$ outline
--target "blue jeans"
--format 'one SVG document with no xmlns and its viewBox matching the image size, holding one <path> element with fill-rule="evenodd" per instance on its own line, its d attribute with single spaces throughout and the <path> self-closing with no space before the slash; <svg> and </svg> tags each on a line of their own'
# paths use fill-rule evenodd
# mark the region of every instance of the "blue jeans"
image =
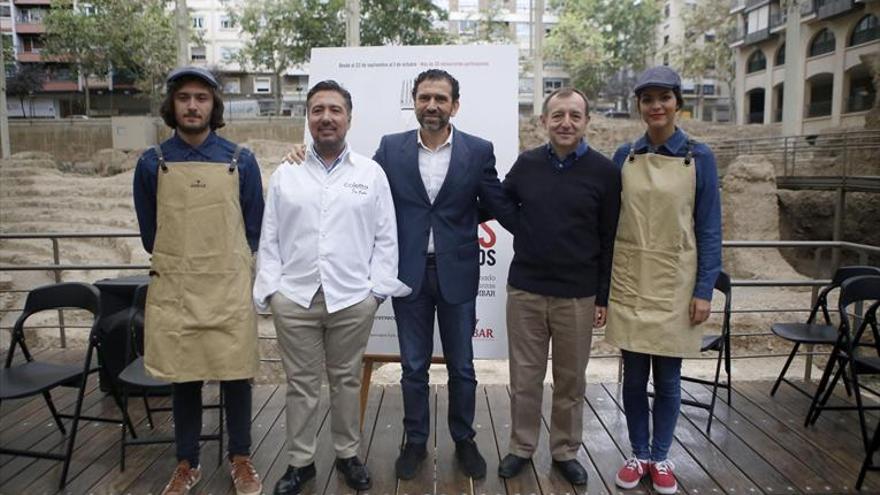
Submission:
<svg viewBox="0 0 880 495">
<path fill-rule="evenodd" d="M 461 304 L 451 304 L 444 301 L 440 292 L 435 264 L 429 263 L 426 267 L 425 277 L 419 293 L 414 298 L 406 300 L 395 298 L 393 304 L 397 325 L 402 368 L 401 386 L 404 404 L 404 426 L 408 443 L 425 444 L 430 432 L 430 411 L 428 382 L 433 346 L 435 310 L 438 319 L 440 336 L 448 374 L 448 422 L 452 439 L 458 441 L 475 437 L 475 432 L 472 427 L 475 411 L 476 378 L 473 363 L 472 338 L 476 323 L 475 299 Z"/>
<path fill-rule="evenodd" d="M 639 459 L 657 462 L 666 460 L 672 441 L 681 403 L 681 367 L 682 359 L 639 353 L 622 350 L 624 370 L 623 381 L 623 400 L 629 435 L 633 455 Z M 653 367 L 654 402 L 653 407 L 653 439 L 649 431 L 649 407 L 647 389 L 648 378 Z"/>
<path fill-rule="evenodd" d="M 177 461 L 188 460 L 193 467 L 199 466 L 200 440 L 202 425 L 202 381 L 191 382 L 173 383 L 172 388 L 173 393 L 172 402 Z M 251 384 L 248 379 L 220 382 L 224 394 L 226 425 L 228 434 L 227 447 L 229 458 L 235 455 L 250 455 L 251 439 L 251 411 L 252 395 Z"/>
</svg>

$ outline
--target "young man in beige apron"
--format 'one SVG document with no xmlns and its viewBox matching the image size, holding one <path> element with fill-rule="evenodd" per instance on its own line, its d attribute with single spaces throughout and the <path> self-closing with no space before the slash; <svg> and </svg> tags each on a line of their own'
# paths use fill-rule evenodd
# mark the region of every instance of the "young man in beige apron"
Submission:
<svg viewBox="0 0 880 495">
<path fill-rule="evenodd" d="M 143 245 L 152 256 L 145 320 L 145 365 L 149 375 L 172 383 L 175 436 L 178 464 L 162 494 L 185 495 L 200 479 L 199 446 L 202 424 L 202 387 L 204 380 L 220 380 L 224 399 L 229 439 L 227 446 L 231 473 L 237 495 L 257 495 L 263 488 L 250 459 L 251 381 L 258 369 L 256 318 L 250 294 L 252 287 L 252 253 L 257 249 L 264 206 L 260 170 L 252 153 L 216 135 L 214 131 L 223 125 L 223 103 L 219 95 L 220 85 L 211 73 L 200 67 L 181 67 L 168 74 L 167 93 L 160 109 L 164 122 L 176 131 L 171 138 L 142 154 L 134 174 L 134 199 Z"/>
<path fill-rule="evenodd" d="M 662 494 L 676 493 L 678 487 L 673 472 L 673 463 L 667 459 L 680 407 L 680 374 L 682 358 L 699 355 L 702 339 L 700 324 L 708 318 L 714 284 L 721 267 L 721 222 L 719 193 L 715 158 L 707 146 L 691 141 L 674 123 L 682 102 L 680 77 L 670 68 L 661 66 L 649 69 L 640 76 L 635 89 L 638 108 L 647 126 L 647 133 L 634 143 L 621 146 L 614 155 L 614 162 L 621 167 L 622 188 L 620 217 L 615 240 L 607 321 L 606 341 L 621 348 L 624 362 L 623 397 L 632 454 L 616 475 L 616 484 L 625 490 L 637 486 L 643 476 L 650 475 L 655 491 Z M 649 435 L 648 378 L 652 370 L 655 397 L 652 410 L 653 438 Z"/>
<path fill-rule="evenodd" d="M 398 251 L 396 216 L 389 184 L 381 165 L 351 150 L 345 140 L 351 121 L 352 102 L 350 93 L 334 81 L 320 81 L 309 90 L 306 101 L 308 127 L 313 141 L 301 166 L 279 166 L 269 182 L 253 297 L 260 311 L 271 307 L 282 361 L 287 378 L 286 413 L 288 468 L 274 486 L 274 495 L 297 495 L 315 475 L 316 436 L 320 422 L 319 399 L 323 376 L 327 376 L 330 392 L 330 426 L 336 467 L 352 490 L 365 491 L 371 487 L 370 473 L 357 455 L 360 441 L 359 398 L 362 359 L 373 324 L 375 310 L 387 296 L 407 296 L 411 290 L 397 279 Z"/>
</svg>

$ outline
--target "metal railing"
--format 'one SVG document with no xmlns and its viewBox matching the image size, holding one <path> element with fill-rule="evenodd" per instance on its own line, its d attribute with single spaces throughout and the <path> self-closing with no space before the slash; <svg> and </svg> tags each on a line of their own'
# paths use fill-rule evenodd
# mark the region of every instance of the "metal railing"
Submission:
<svg viewBox="0 0 880 495">
<path fill-rule="evenodd" d="M 139 234 L 132 232 L 96 232 L 92 233 L 0 233 L 0 241 L 17 240 L 46 240 L 52 244 L 52 263 L 27 265 L 0 264 L 0 272 L 50 271 L 56 281 L 61 281 L 62 273 L 91 270 L 148 270 L 148 265 L 110 263 L 98 264 L 63 264 L 59 239 L 96 239 L 137 238 Z M 826 263 L 822 255 L 827 250 L 849 251 L 857 255 L 859 265 L 880 264 L 880 247 L 840 241 L 732 241 L 723 242 L 724 249 L 759 249 L 806 248 L 814 250 L 815 273 L 831 272 L 834 268 Z M 802 278 L 792 279 L 732 280 L 732 286 L 738 288 L 812 287 L 811 306 L 817 297 L 818 288 L 831 282 L 828 278 Z M 739 307 L 732 310 L 732 314 L 779 313 L 809 313 L 810 307 L 776 308 L 772 309 Z M 66 347 L 65 328 L 89 328 L 84 326 L 66 325 L 61 311 L 59 311 L 59 325 L 28 326 L 31 328 L 59 328 L 62 347 Z M 815 352 L 811 347 L 804 354 L 806 358 L 804 376 L 808 381 L 814 356 L 827 355 L 827 352 Z M 785 357 L 788 353 L 774 353 L 743 354 L 732 356 L 733 359 L 745 359 Z M 731 333 L 732 338 L 770 337 L 772 333 L 768 331 Z M 0 309 L 0 313 L 21 312 L 21 307 Z M 594 358 L 620 358 L 620 354 L 593 355 Z M 16 290 L 0 290 L 0 294 L 7 293 L 25 293 L 29 290 L 20 289 Z M 279 362 L 277 358 L 261 357 L 261 362 Z M 261 336 L 260 340 L 275 340 L 275 336 Z M 0 326 L 0 330 L 11 330 L 11 326 Z M 604 335 L 603 331 L 596 331 L 596 336 Z M 737 300 L 734 293 L 733 302 Z"/>
</svg>

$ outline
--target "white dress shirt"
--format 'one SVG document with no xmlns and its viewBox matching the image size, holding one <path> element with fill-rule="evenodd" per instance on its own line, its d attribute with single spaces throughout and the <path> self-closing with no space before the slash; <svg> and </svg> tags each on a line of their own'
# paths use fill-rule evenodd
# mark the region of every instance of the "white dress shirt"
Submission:
<svg viewBox="0 0 880 495">
<path fill-rule="evenodd" d="M 418 157 L 420 174 L 430 201 L 433 204 L 447 174 L 451 159 L 452 147 L 452 135 L 454 131 L 452 126 L 450 126 L 450 132 L 446 141 L 435 150 L 432 150 L 423 143 L 420 132 L 417 132 L 417 137 L 419 149 Z M 430 229 L 429 234 L 427 253 L 434 253 L 433 229 Z"/>
<path fill-rule="evenodd" d="M 412 290 L 397 279 L 398 249 L 395 210 L 386 174 L 377 163 L 346 148 L 334 166 L 328 169 L 310 147 L 301 166 L 282 163 L 272 175 L 268 188 L 257 260 L 257 273 L 253 293 L 256 306 L 262 312 L 267 311 L 269 299 L 276 291 L 307 309 L 320 286 L 323 290 L 328 312 L 333 313 L 362 301 L 372 293 L 383 297 L 408 295 Z"/>
</svg>

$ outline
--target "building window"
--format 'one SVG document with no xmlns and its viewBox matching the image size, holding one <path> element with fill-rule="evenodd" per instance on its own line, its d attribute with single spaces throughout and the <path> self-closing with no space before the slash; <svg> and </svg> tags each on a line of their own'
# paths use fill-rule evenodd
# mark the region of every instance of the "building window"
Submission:
<svg viewBox="0 0 880 495">
<path fill-rule="evenodd" d="M 876 90 L 871 80 L 871 74 L 862 66 L 855 67 L 850 73 L 849 92 L 847 99 L 846 112 L 856 112 L 869 110 L 873 107 L 876 96 Z"/>
<path fill-rule="evenodd" d="M 663 40 L 663 44 L 664 46 L 668 45 L 669 41 L 669 35 L 664 35 Z"/>
<path fill-rule="evenodd" d="M 458 9 L 461 12 L 479 12 L 479 0 L 459 0 L 459 4 Z"/>
<path fill-rule="evenodd" d="M 442 10 L 448 12 L 449 10 L 449 0 L 434 0 L 432 3 L 436 6 L 440 8 Z"/>
<path fill-rule="evenodd" d="M 206 47 L 191 47 L 191 61 L 202 61 L 206 60 Z"/>
<path fill-rule="evenodd" d="M 704 42 L 707 43 L 712 43 L 714 42 L 716 38 L 715 34 L 709 33 L 708 33 L 704 35 Z"/>
<path fill-rule="evenodd" d="M 222 62 L 234 62 L 238 54 L 238 49 L 234 47 L 220 47 L 220 57 Z"/>
<path fill-rule="evenodd" d="M 526 14 L 530 13 L 531 9 L 531 0 L 516 0 L 516 12 L 520 14 Z"/>
<path fill-rule="evenodd" d="M 224 93 L 229 94 L 241 94 L 241 82 L 239 78 L 226 78 L 223 84 L 223 89 Z"/>
<path fill-rule="evenodd" d="M 666 3 L 664 7 L 664 17 L 666 18 L 670 17 L 670 8 L 671 8 L 669 3 Z"/>
<path fill-rule="evenodd" d="M 824 54 L 834 52 L 835 48 L 835 39 L 833 33 L 826 28 L 820 31 L 813 39 L 810 44 L 808 55 L 810 57 Z"/>
<path fill-rule="evenodd" d="M 11 17 L 11 6 L 9 5 L 0 5 L 0 17 Z"/>
<path fill-rule="evenodd" d="M 807 109 L 807 117 L 813 117 L 830 116 L 832 111 L 833 87 L 833 74 L 824 73 L 813 77 L 808 83 L 810 97 Z"/>
<path fill-rule="evenodd" d="M 702 94 L 705 95 L 715 95 L 716 88 L 715 85 L 711 84 L 706 84 L 702 85 Z"/>
<path fill-rule="evenodd" d="M 781 66 L 785 64 L 785 56 L 786 44 L 783 42 L 778 48 L 775 55 L 774 66 Z"/>
<path fill-rule="evenodd" d="M 669 57 L 668 53 L 667 53 L 663 55 L 663 62 L 662 62 L 664 66 L 668 66 L 669 64 Z"/>
<path fill-rule="evenodd" d="M 254 77 L 254 92 L 258 94 L 269 94 L 272 92 L 271 87 L 271 78 L 267 77 Z"/>
<path fill-rule="evenodd" d="M 544 81 L 544 94 L 547 95 L 557 89 L 562 88 L 564 83 L 563 79 L 555 78 L 545 78 Z"/>
<path fill-rule="evenodd" d="M 459 34 L 462 35 L 476 35 L 478 25 L 476 21 L 468 20 L 463 20 L 458 22 Z"/>
<path fill-rule="evenodd" d="M 221 29 L 226 30 L 230 30 L 236 27 L 234 19 L 233 19 L 225 15 L 220 18 L 220 25 Z"/>
<path fill-rule="evenodd" d="M 204 29 L 205 25 L 205 20 L 203 16 L 193 16 L 192 19 L 192 28 L 195 29 Z"/>
<path fill-rule="evenodd" d="M 22 48 L 23 52 L 30 53 L 39 53 L 43 46 L 42 40 L 37 36 L 28 36 L 21 38 L 22 44 Z"/>
<path fill-rule="evenodd" d="M 766 58 L 763 53 L 759 48 L 749 56 L 747 63 L 747 68 L 746 73 L 752 73 L 757 72 L 766 69 Z"/>
<path fill-rule="evenodd" d="M 869 42 L 880 38 L 880 23 L 877 16 L 869 14 L 859 20 L 853 31 L 849 41 L 849 46 L 857 45 Z"/>
</svg>

